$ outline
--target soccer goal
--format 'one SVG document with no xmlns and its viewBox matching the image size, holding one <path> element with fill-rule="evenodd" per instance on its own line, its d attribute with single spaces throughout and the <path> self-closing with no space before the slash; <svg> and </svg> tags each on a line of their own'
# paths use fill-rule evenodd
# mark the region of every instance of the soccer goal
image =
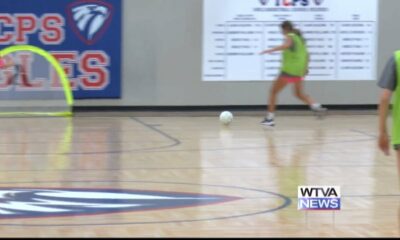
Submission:
<svg viewBox="0 0 400 240">
<path fill-rule="evenodd" d="M 70 83 L 63 68 L 57 60 L 49 53 L 44 50 L 34 46 L 26 45 L 12 46 L 0 51 L 0 116 L 72 116 L 73 112 L 73 96 Z"/>
</svg>

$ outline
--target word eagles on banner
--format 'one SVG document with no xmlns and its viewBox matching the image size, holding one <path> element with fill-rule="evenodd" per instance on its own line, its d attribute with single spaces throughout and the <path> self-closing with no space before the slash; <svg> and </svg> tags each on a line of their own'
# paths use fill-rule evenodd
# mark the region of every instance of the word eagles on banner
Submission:
<svg viewBox="0 0 400 240">
<path fill-rule="evenodd" d="M 74 91 L 75 98 L 119 98 L 121 94 L 120 86 L 121 76 L 121 44 L 122 32 L 121 0 L 81 0 L 77 1 L 63 0 L 37 0 L 33 1 L 13 0 L 1 0 L 0 5 L 3 13 L 0 14 L 0 44 L 3 48 L 12 45 L 28 44 L 40 47 L 52 53 L 55 58 L 62 64 L 71 82 L 71 86 Z M 22 61 L 16 56 L 16 61 Z"/>
</svg>

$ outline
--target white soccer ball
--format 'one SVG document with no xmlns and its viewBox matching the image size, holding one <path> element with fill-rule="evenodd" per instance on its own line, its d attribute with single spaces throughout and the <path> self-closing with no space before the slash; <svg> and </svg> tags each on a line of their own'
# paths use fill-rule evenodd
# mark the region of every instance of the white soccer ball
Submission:
<svg viewBox="0 0 400 240">
<path fill-rule="evenodd" d="M 229 125 L 232 121 L 233 119 L 233 115 L 232 113 L 228 111 L 225 111 L 221 113 L 219 118 L 221 123 L 225 125 Z"/>
</svg>

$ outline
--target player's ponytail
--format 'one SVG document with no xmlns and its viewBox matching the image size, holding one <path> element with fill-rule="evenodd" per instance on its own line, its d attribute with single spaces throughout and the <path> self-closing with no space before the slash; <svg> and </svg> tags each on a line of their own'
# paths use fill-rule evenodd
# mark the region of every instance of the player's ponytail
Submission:
<svg viewBox="0 0 400 240">
<path fill-rule="evenodd" d="M 293 33 L 294 33 L 300 37 L 304 42 L 305 40 L 301 31 L 302 30 L 297 29 L 293 29 Z"/>
</svg>

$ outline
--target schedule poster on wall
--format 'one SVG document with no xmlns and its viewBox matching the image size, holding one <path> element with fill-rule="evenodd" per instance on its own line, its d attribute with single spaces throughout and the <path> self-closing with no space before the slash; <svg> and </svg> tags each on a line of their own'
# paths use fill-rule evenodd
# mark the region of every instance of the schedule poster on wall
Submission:
<svg viewBox="0 0 400 240">
<path fill-rule="evenodd" d="M 328 80 L 350 81 L 359 80 L 376 80 L 377 32 L 378 0 L 351 0 L 347 1 L 339 0 L 204 0 L 203 21 L 203 81 L 273 81 L 280 71 L 281 59 L 281 52 L 265 55 L 260 55 L 260 51 L 281 45 L 284 39 L 280 29 L 280 24 L 286 20 L 292 21 L 297 29 L 301 30 L 306 40 L 310 56 L 309 74 L 306 79 L 315 81 Z"/>
</svg>

